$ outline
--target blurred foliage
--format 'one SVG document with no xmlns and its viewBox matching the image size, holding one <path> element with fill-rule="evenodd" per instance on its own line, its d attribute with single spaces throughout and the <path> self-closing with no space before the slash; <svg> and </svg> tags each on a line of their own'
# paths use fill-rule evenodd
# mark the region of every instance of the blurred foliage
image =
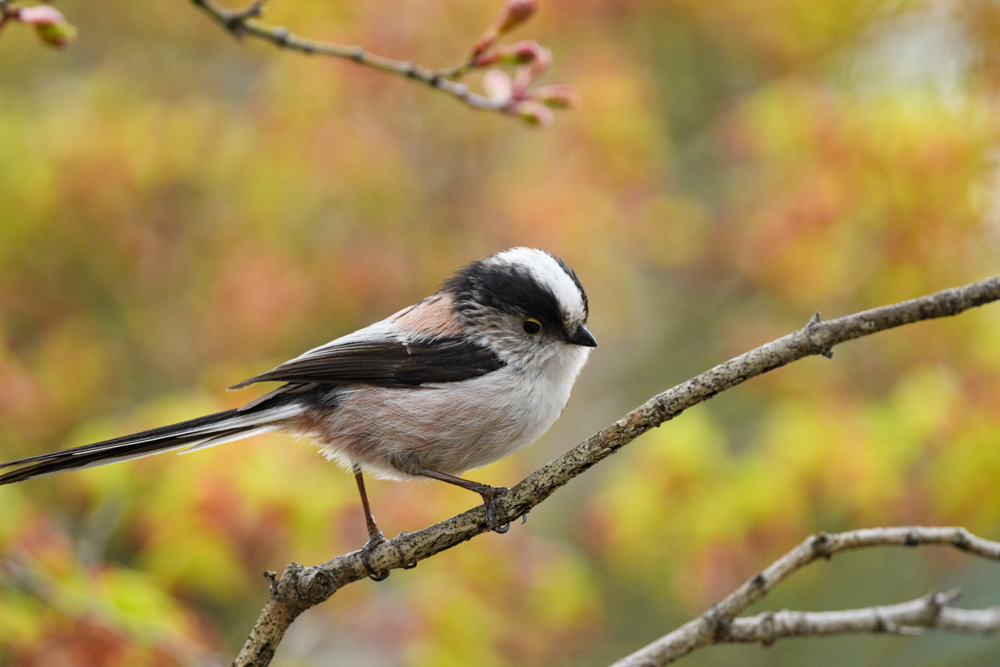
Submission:
<svg viewBox="0 0 1000 667">
<path fill-rule="evenodd" d="M 551 79 L 576 85 L 584 102 L 543 133 L 467 108 L 429 90 L 344 63 L 307 58 L 231 39 L 187 4 L 64 0 L 58 4 L 80 33 L 63 53 L 43 48 L 28 30 L 5 30 L 0 41 L 0 441 L 5 461 L 239 405 L 249 397 L 219 389 L 395 310 L 430 292 L 460 264 L 518 243 L 551 249 L 573 265 L 591 294 L 592 328 L 601 343 L 564 416 L 540 443 L 471 477 L 507 485 L 640 402 L 702 369 L 802 326 L 817 308 L 831 318 L 995 274 L 999 260 L 997 176 L 1000 3 L 851 0 L 832 4 L 750 0 L 543 0 L 531 33 L 554 51 Z M 382 583 L 353 585 L 297 621 L 277 655 L 276 665 L 599 665 L 632 651 L 697 613 L 810 533 L 884 524 L 960 524 L 994 539 L 1000 534 L 1000 345 L 1000 308 L 988 307 L 950 321 L 921 324 L 839 347 L 833 360 L 808 359 L 725 393 L 644 437 L 552 498 L 507 535 L 485 535 Z M 225 665 L 241 644 L 267 594 L 261 571 L 323 560 L 363 544 L 366 534 L 352 479 L 289 438 L 274 435 L 178 458 L 158 457 L 0 488 L 0 665 Z M 497 11 L 491 3 L 271 0 L 267 19 L 298 32 L 437 67 L 455 63 Z M 797 575 L 767 605 L 815 609 L 890 603 L 960 584 L 970 605 L 998 603 L 1000 576 L 955 554 L 932 551 L 854 554 Z M 938 635 L 917 639 L 851 638 L 712 650 L 688 658 L 691 665 L 974 665 L 995 663 L 1000 643 Z M 469 493 L 437 484 L 371 484 L 375 513 L 386 533 L 416 529 L 478 503 Z"/>
</svg>

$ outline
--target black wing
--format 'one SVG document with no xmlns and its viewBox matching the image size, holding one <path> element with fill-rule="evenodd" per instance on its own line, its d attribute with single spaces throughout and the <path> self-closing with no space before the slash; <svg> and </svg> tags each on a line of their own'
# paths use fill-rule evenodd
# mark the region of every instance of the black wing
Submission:
<svg viewBox="0 0 1000 667">
<path fill-rule="evenodd" d="M 484 375 L 503 367 L 505 363 L 489 349 L 460 337 L 439 337 L 404 342 L 381 340 L 348 342 L 318 349 L 283 364 L 271 370 L 234 385 L 229 389 L 239 389 L 258 382 L 279 381 L 294 383 L 345 384 L 357 383 L 396 388 L 411 387 L 427 383 L 456 382 Z"/>
</svg>

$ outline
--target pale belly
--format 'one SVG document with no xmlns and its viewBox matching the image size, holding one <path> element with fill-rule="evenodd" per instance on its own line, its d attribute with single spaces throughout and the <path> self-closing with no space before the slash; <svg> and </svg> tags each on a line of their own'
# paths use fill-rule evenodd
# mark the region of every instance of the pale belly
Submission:
<svg viewBox="0 0 1000 667">
<path fill-rule="evenodd" d="M 407 461 L 424 468 L 453 475 L 483 466 L 506 456 L 538 439 L 560 415 L 568 399 L 571 382 L 555 387 L 542 383 L 512 382 L 501 373 L 492 374 L 459 383 L 412 389 L 391 389 L 367 386 L 350 387 L 344 390 L 338 408 L 318 422 L 309 433 L 327 457 L 349 467 L 355 463 L 375 475 L 397 479 L 416 477 L 403 470 Z"/>
</svg>

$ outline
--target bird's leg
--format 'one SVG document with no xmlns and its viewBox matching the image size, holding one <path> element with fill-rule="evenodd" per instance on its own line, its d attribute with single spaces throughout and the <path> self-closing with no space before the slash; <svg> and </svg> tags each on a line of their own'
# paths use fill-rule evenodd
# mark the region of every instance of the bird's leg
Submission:
<svg viewBox="0 0 1000 667">
<path fill-rule="evenodd" d="M 488 529 L 498 533 L 504 533 L 509 530 L 510 522 L 498 520 L 498 509 L 496 501 L 496 497 L 509 490 L 505 487 L 494 487 L 417 466 L 413 466 L 413 472 L 419 475 L 449 483 L 474 492 L 480 494 L 485 506 Z"/>
<path fill-rule="evenodd" d="M 376 581 L 381 581 L 387 578 L 390 574 L 388 570 L 380 572 L 375 571 L 370 564 L 369 560 L 371 551 L 380 544 L 385 542 L 385 538 L 375 522 L 366 492 L 361 467 L 354 463 L 353 469 L 364 510 L 369 540 L 361 549 L 362 562 L 369 573 L 370 578 Z"/>
</svg>

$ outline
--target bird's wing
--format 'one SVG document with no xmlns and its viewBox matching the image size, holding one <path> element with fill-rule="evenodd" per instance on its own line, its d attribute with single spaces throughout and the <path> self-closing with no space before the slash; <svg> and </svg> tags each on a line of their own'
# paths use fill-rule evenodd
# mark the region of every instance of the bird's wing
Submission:
<svg viewBox="0 0 1000 667">
<path fill-rule="evenodd" d="M 339 384 L 359 383 L 387 387 L 412 387 L 430 383 L 456 382 L 484 375 L 503 367 L 504 363 L 492 350 L 460 336 L 446 336 L 400 340 L 385 337 L 359 338 L 351 335 L 312 350 L 271 370 L 234 385 L 229 389 L 239 389 L 258 382 L 279 381 L 292 383 Z"/>
</svg>

